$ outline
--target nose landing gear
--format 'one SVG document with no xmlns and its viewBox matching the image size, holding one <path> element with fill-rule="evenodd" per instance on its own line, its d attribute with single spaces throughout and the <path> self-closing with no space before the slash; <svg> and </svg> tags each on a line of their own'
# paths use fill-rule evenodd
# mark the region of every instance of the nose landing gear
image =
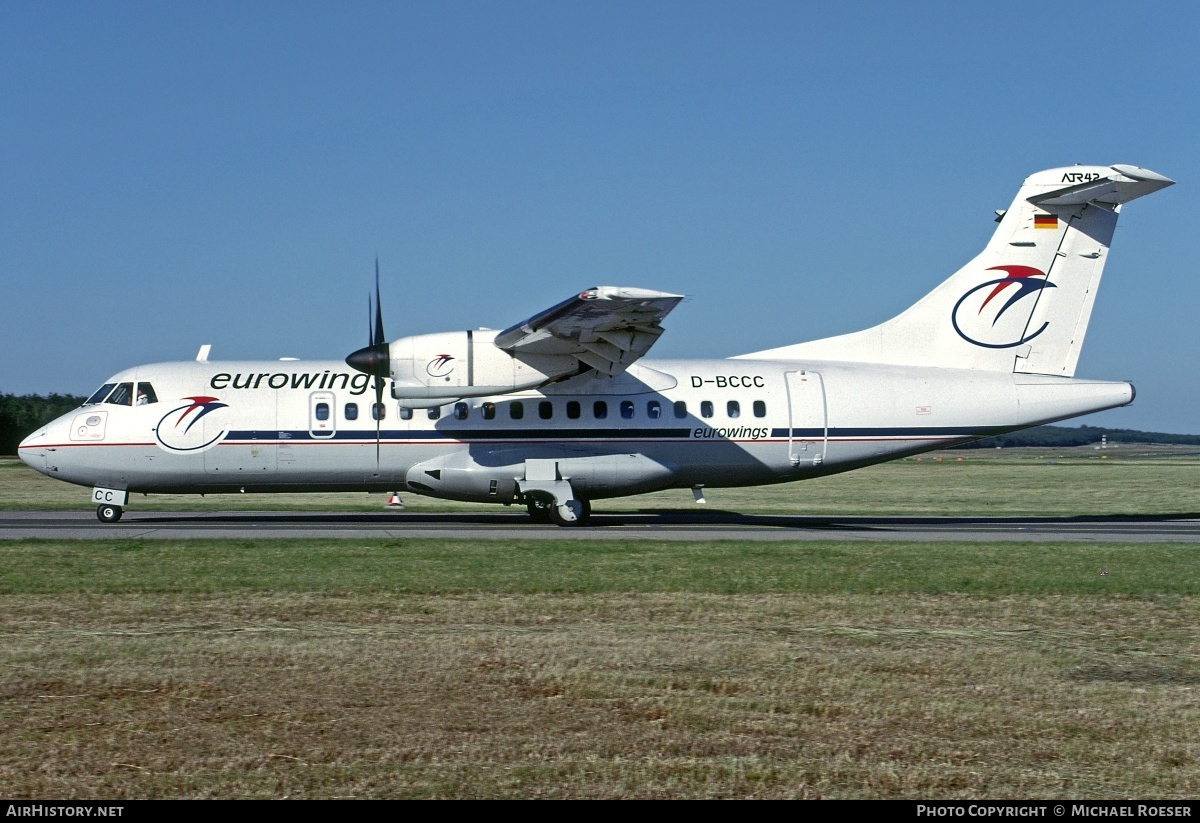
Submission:
<svg viewBox="0 0 1200 823">
<path fill-rule="evenodd" d="M 103 523 L 110 524 L 118 522 L 121 518 L 123 513 L 122 507 L 110 504 L 101 504 L 97 509 L 97 517 Z"/>
</svg>

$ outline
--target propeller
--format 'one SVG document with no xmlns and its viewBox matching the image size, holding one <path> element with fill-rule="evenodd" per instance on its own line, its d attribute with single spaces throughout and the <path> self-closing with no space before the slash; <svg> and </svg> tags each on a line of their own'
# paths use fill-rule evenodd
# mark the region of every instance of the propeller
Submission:
<svg viewBox="0 0 1200 823">
<path fill-rule="evenodd" d="M 390 367 L 389 346 L 386 340 L 383 323 L 380 287 L 379 262 L 377 257 L 375 263 L 375 293 L 373 307 L 370 293 L 368 297 L 368 346 L 360 349 L 347 356 L 345 361 L 350 367 L 374 377 L 375 405 L 372 410 L 376 421 L 376 458 L 378 471 L 380 460 L 380 454 L 382 398 L 385 381 L 390 375 Z"/>
</svg>

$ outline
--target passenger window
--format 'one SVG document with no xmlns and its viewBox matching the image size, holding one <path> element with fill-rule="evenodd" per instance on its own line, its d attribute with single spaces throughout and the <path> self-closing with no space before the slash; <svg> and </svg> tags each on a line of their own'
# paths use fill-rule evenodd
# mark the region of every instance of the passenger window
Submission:
<svg viewBox="0 0 1200 823">
<path fill-rule="evenodd" d="M 436 420 L 440 418 L 441 414 L 440 407 L 430 407 L 427 411 L 427 415 L 428 419 L 432 420 Z"/>
<path fill-rule="evenodd" d="M 734 400 L 730 400 L 727 404 L 727 415 L 731 418 L 738 418 L 740 415 L 740 406 L 738 401 Z"/>
<path fill-rule="evenodd" d="M 700 407 L 701 417 L 705 418 L 709 418 L 713 417 L 714 411 L 713 403 L 710 401 L 702 401 Z"/>
<path fill-rule="evenodd" d="M 111 404 L 133 406 L 133 383 L 120 383 L 108 398 L 107 402 Z"/>
<path fill-rule="evenodd" d="M 593 405 L 593 414 L 595 419 L 605 419 L 607 416 L 607 403 L 604 401 L 595 401 Z"/>
<path fill-rule="evenodd" d="M 457 402 L 454 407 L 454 417 L 458 420 L 464 420 L 468 418 L 469 410 L 468 404 L 464 402 Z"/>
<path fill-rule="evenodd" d="M 154 390 L 151 384 L 142 382 L 138 384 L 136 404 L 140 406 L 157 403 L 158 399 Z"/>
<path fill-rule="evenodd" d="M 522 419 L 524 414 L 523 403 L 520 401 L 512 401 L 509 406 L 510 410 L 510 417 L 513 419 Z"/>
<path fill-rule="evenodd" d="M 116 385 L 112 383 L 108 383 L 103 385 L 86 401 L 84 405 L 91 405 L 103 402 Z"/>
<path fill-rule="evenodd" d="M 381 403 L 374 403 L 372 406 L 372 418 L 375 420 L 382 420 L 386 418 L 386 407 Z"/>
<path fill-rule="evenodd" d="M 673 411 L 675 418 L 682 419 L 687 416 L 687 406 L 685 401 L 675 401 L 673 405 Z"/>
<path fill-rule="evenodd" d="M 760 400 L 756 400 L 753 404 L 753 413 L 756 418 L 762 418 L 766 416 L 766 406 L 764 401 Z"/>
<path fill-rule="evenodd" d="M 486 402 L 482 404 L 482 415 L 485 420 L 491 420 L 495 418 L 496 410 L 496 404 L 492 402 Z"/>
<path fill-rule="evenodd" d="M 344 415 L 346 420 L 351 421 L 356 420 L 358 416 L 358 407 L 356 403 L 351 402 L 344 405 Z"/>
<path fill-rule="evenodd" d="M 399 406 L 399 415 L 402 420 L 411 420 L 413 416 L 413 410 L 411 407 Z"/>
<path fill-rule="evenodd" d="M 553 415 L 553 405 L 551 401 L 540 401 L 538 411 L 540 419 L 547 420 L 552 419 Z"/>
<path fill-rule="evenodd" d="M 578 419 L 581 415 L 581 407 L 579 401 L 568 401 L 566 409 L 566 414 L 569 419 Z"/>
<path fill-rule="evenodd" d="M 328 403 L 321 402 L 316 404 L 314 412 L 315 418 L 319 421 L 327 421 L 330 416 L 330 408 Z"/>
<path fill-rule="evenodd" d="M 623 419 L 631 419 L 634 417 L 635 409 L 633 401 L 621 401 L 620 406 L 620 414 Z"/>
<path fill-rule="evenodd" d="M 661 418 L 661 405 L 659 401 L 649 401 L 647 404 L 647 414 L 650 419 L 657 419 Z"/>
</svg>

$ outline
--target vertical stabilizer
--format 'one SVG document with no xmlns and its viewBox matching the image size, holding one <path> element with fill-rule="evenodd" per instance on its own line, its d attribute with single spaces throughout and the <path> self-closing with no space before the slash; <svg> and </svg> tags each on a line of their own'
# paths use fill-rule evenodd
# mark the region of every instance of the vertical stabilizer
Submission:
<svg viewBox="0 0 1200 823">
<path fill-rule="evenodd" d="M 947 367 L 1066 376 L 1073 376 L 1121 205 L 1170 185 L 1174 182 L 1153 172 L 1128 165 L 1068 167 L 1040 172 L 1027 178 L 983 252 L 904 313 L 876 327 L 859 332 L 751 354 L 745 358 L 825 360 Z"/>
</svg>

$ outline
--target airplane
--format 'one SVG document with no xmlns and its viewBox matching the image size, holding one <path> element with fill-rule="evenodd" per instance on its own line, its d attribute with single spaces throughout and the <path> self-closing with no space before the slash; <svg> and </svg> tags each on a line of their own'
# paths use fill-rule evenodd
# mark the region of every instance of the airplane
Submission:
<svg viewBox="0 0 1200 823">
<path fill-rule="evenodd" d="M 50 477 L 91 488 L 100 522 L 117 523 L 132 493 L 388 492 L 396 489 L 451 500 L 523 505 L 536 521 L 571 527 L 588 523 L 593 500 L 688 487 L 702 503 L 705 489 L 782 483 L 823 476 L 1129 404 L 1135 397 L 1133 384 L 1073 377 L 1121 206 L 1175 182 L 1138 166 L 1059 167 L 1028 176 L 982 252 L 909 309 L 881 324 L 858 332 L 719 359 L 644 361 L 682 295 L 629 287 L 593 287 L 503 330 L 480 329 L 385 339 L 377 267 L 374 304 L 368 299 L 368 345 L 340 361 L 210 361 L 204 345 L 194 361 L 139 366 L 114 374 L 79 408 L 38 429 L 18 446 L 27 465 Z"/>
</svg>

